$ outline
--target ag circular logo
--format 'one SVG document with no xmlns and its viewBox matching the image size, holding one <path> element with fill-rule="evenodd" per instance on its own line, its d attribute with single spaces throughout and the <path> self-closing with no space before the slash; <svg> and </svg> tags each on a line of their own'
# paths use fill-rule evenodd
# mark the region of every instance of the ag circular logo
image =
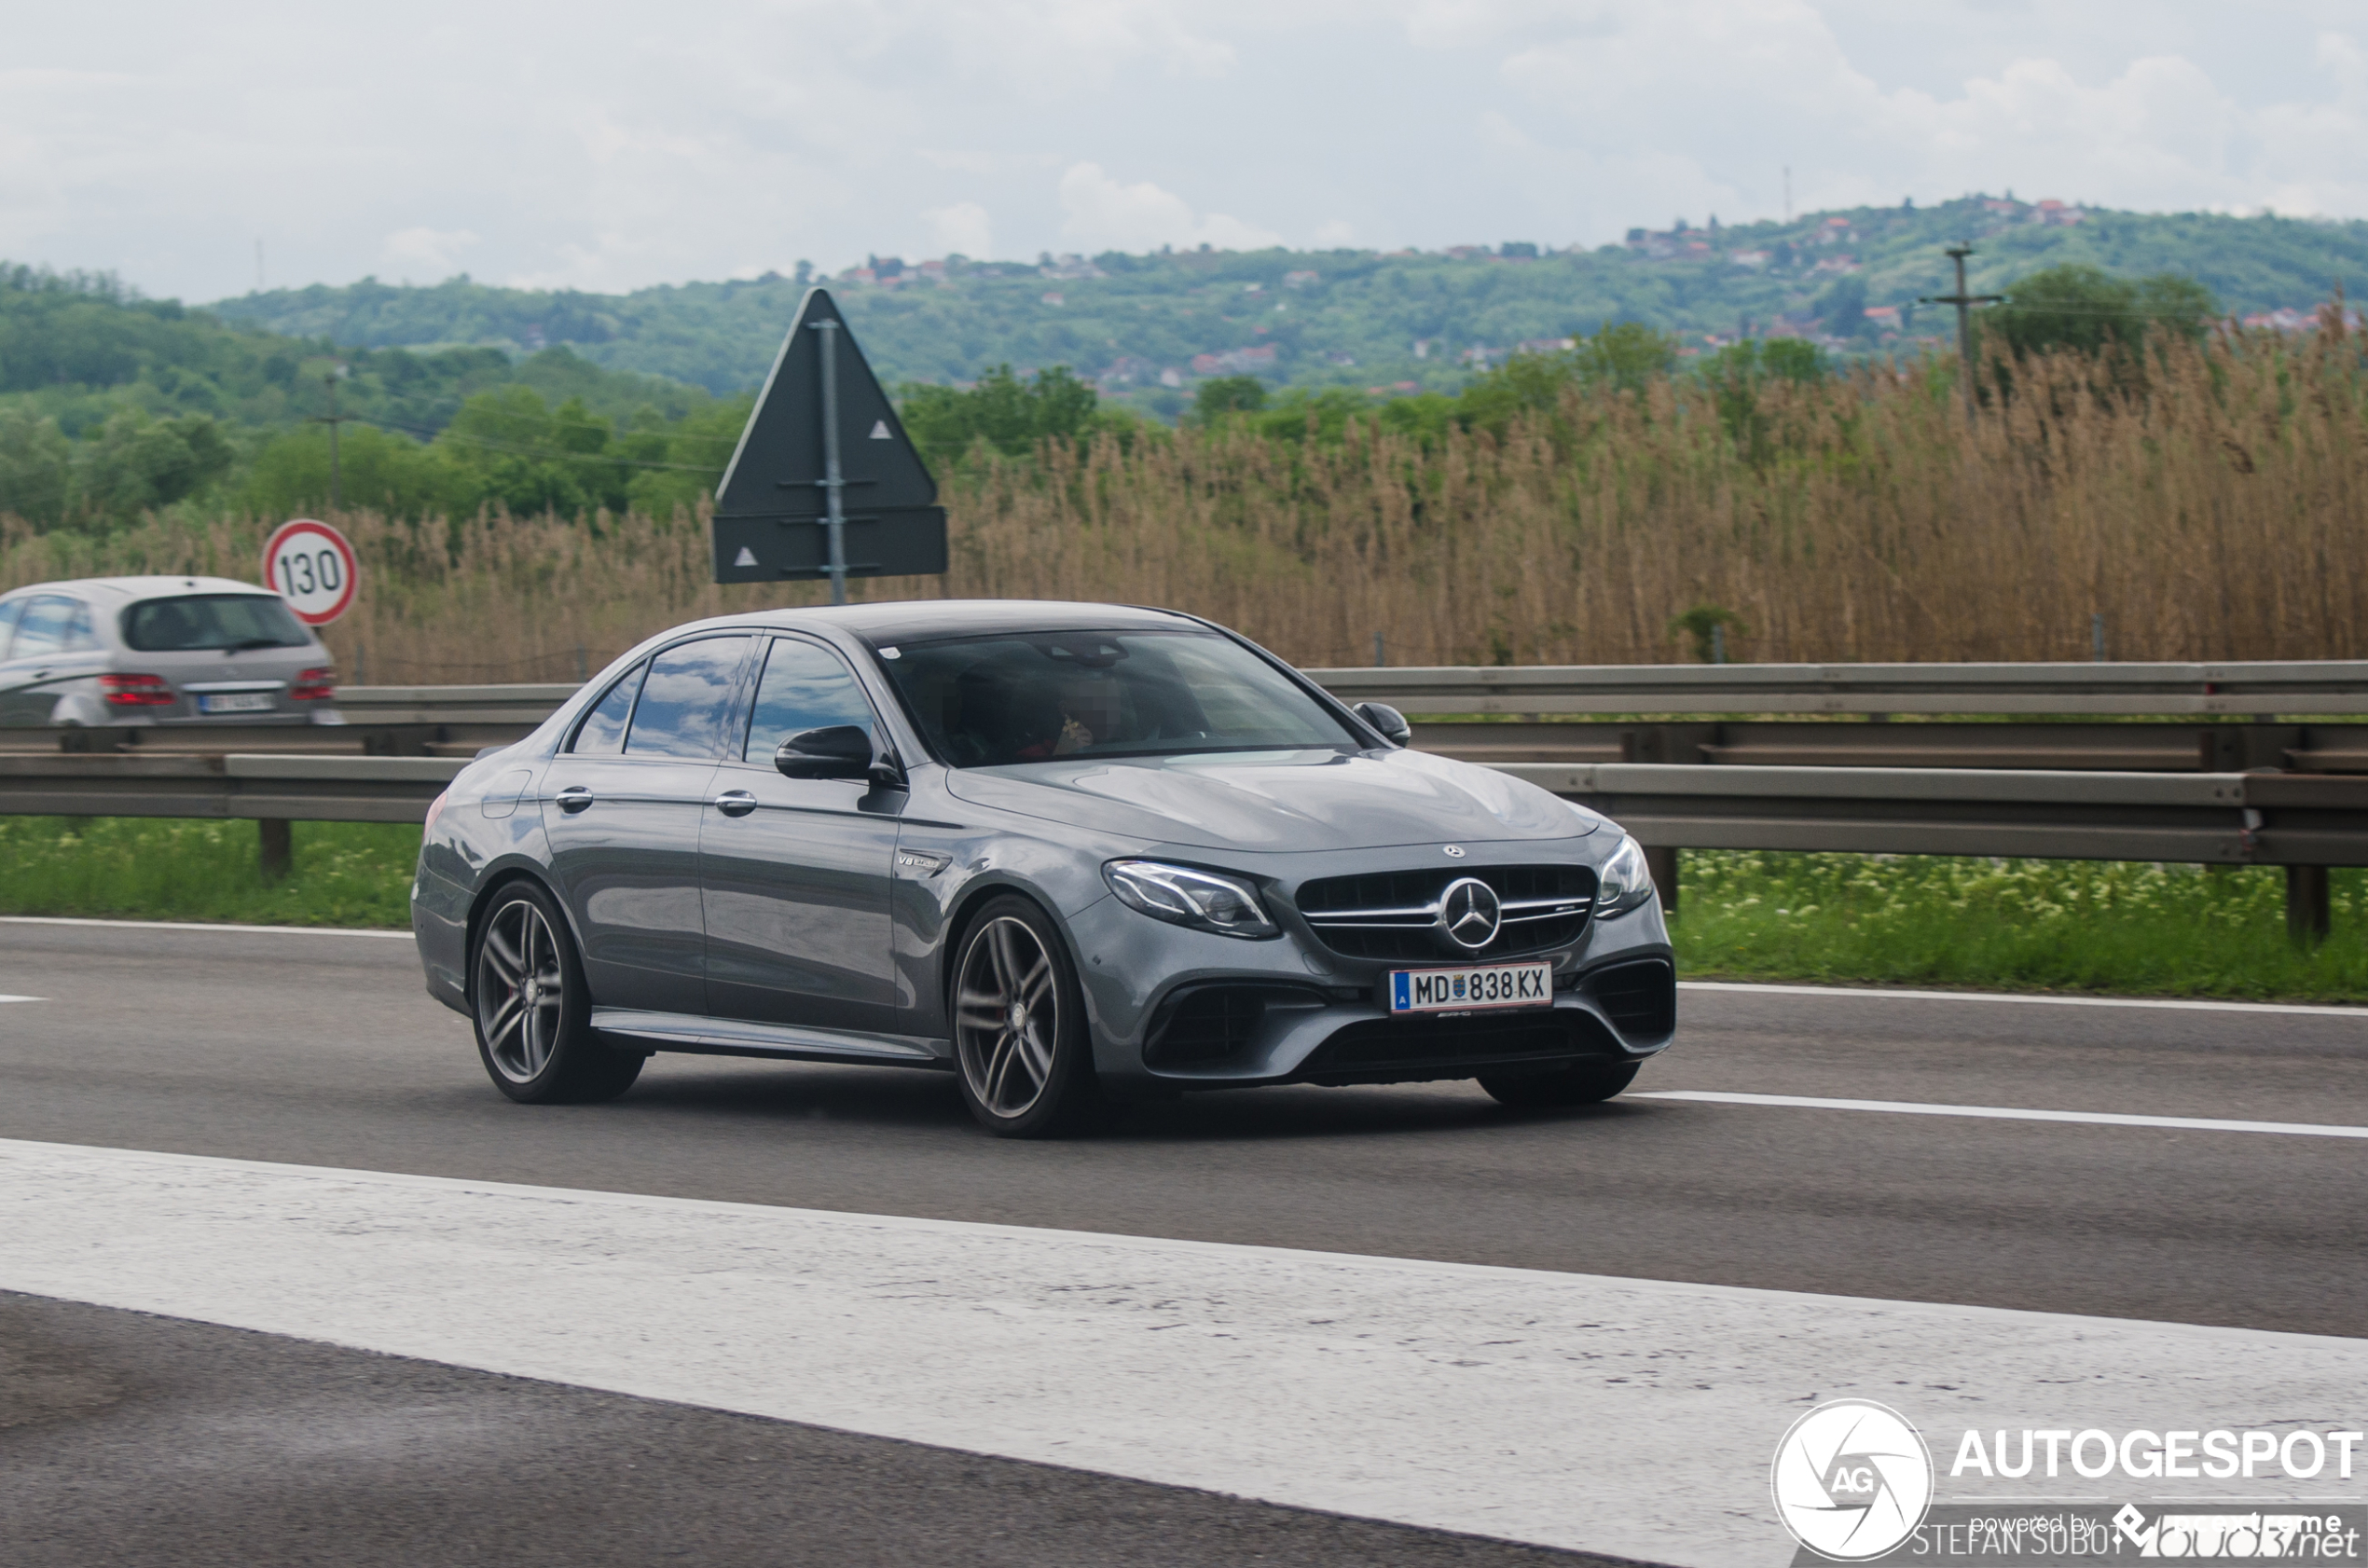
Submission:
<svg viewBox="0 0 2368 1568">
<path fill-rule="evenodd" d="M 1934 1468 L 1929 1451 L 1916 1429 L 1893 1410 L 1869 1400 L 1843 1399 L 1824 1403 L 1798 1418 L 1779 1443 L 1769 1477 L 1778 1517 L 1797 1542 L 1818 1555 L 1838 1561 L 1858 1561 L 1880 1556 L 1905 1542 L 1924 1519 L 1934 1488 Z"/>
</svg>

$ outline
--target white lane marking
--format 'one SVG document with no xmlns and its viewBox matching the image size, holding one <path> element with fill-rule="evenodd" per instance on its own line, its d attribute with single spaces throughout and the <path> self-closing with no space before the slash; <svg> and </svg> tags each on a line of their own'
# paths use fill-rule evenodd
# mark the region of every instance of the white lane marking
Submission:
<svg viewBox="0 0 2368 1568">
<path fill-rule="evenodd" d="M 46 998 L 32 996 L 11 995 L 0 995 L 0 1004 L 18 1002 L 34 1002 L 45 1000 Z"/>
<path fill-rule="evenodd" d="M 1771 983 L 1680 982 L 1679 990 L 1790 997 L 1931 1000 L 2087 1007 L 2332 1016 L 2368 1020 L 2368 1006 L 2318 1005 L 1996 992 L 1964 992 L 1873 987 L 1846 987 Z"/>
<path fill-rule="evenodd" d="M 1387 1520 L 1704 1568 L 1792 1557 L 1770 1512 L 1765 1478 L 1775 1440 L 1810 1402 L 1853 1393 L 1901 1408 L 1948 1454 L 1962 1426 L 2158 1427 L 2174 1410 L 2182 1426 L 2264 1426 L 2336 1388 L 2368 1385 L 2368 1341 L 2283 1334 L 550 1189 L 48 1144 L 0 1142 L 0 1287 L 218 1323 L 525 1376 Z"/>
<path fill-rule="evenodd" d="M 246 934 L 323 935 L 364 937 L 414 941 L 412 931 L 374 928 L 127 920 L 77 917 L 18 916 L 0 916 L 0 924 L 14 924 L 186 931 L 228 932 Z"/>
<path fill-rule="evenodd" d="M 1902 1102 L 1727 1092 L 1671 1090 L 1631 1093 L 1622 1098 L 1677 1100 L 1742 1105 L 2173 1129 L 2354 1138 L 2368 1138 L 2368 1127 L 2321 1124 Z"/>
</svg>

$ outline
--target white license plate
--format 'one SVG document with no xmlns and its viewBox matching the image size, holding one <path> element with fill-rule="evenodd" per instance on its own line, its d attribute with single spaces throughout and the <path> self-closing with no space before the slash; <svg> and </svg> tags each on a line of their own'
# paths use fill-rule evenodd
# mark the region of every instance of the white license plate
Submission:
<svg viewBox="0 0 2368 1568">
<path fill-rule="evenodd" d="M 1393 1012 L 1428 1012 L 1549 1006 L 1552 1003 L 1551 963 L 1539 962 L 1470 969 L 1397 970 L 1388 974 L 1388 1010 Z"/>
<path fill-rule="evenodd" d="M 208 694 L 199 695 L 200 712 L 208 713 L 271 711 L 273 706 L 273 696 L 268 693 L 245 694 Z"/>
</svg>

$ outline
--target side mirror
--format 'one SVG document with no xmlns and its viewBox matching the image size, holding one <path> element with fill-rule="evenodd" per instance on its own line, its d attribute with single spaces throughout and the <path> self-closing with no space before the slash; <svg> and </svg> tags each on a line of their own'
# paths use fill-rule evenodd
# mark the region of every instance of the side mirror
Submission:
<svg viewBox="0 0 2368 1568">
<path fill-rule="evenodd" d="M 1398 710 L 1386 705 L 1369 701 L 1356 704 L 1353 710 L 1356 716 L 1382 735 L 1395 746 L 1403 748 L 1411 745 L 1411 734 L 1410 723 Z"/>
<path fill-rule="evenodd" d="M 874 755 L 871 737 L 861 725 L 829 726 L 799 732 L 783 740 L 775 755 L 775 766 L 784 777 L 801 779 L 866 779 L 872 777 Z"/>
</svg>

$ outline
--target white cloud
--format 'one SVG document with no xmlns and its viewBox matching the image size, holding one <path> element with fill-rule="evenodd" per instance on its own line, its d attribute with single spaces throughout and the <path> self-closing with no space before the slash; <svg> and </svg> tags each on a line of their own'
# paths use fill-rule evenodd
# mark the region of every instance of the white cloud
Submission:
<svg viewBox="0 0 2368 1568">
<path fill-rule="evenodd" d="M 1081 162 L 1070 167 L 1059 180 L 1059 199 L 1065 215 L 1060 231 L 1069 247 L 1089 252 L 1108 250 L 1148 251 L 1165 245 L 1192 249 L 1204 243 L 1224 250 L 1259 249 L 1282 243 L 1278 235 L 1218 212 L 1197 217 L 1184 199 L 1152 183 L 1121 184 L 1095 162 Z"/>
<path fill-rule="evenodd" d="M 965 201 L 924 211 L 921 215 L 931 227 L 935 251 L 978 258 L 994 255 L 990 217 L 985 208 L 976 202 Z"/>
<path fill-rule="evenodd" d="M 681 1 L 664 14 L 587 0 L 563 30 L 524 0 L 417 0 L 392 33 L 359 11 L 250 0 L 225 15 L 149 0 L 13 15 L 0 86 L 0 257 L 117 270 L 143 289 L 204 300 L 245 290 L 261 238 L 275 283 L 468 268 L 482 277 L 605 290 L 723 275 L 801 256 L 832 270 L 865 255 L 1199 245 L 1606 241 L 1631 226 L 1775 215 L 1788 163 L 1797 207 L 1941 199 L 1978 188 L 2152 209 L 2211 208 L 2368 217 L 2368 29 L 2357 0 L 2285 0 L 2268 16 L 2218 0 L 1938 0 L 1913 13 L 1881 0 L 1164 0 Z"/>
<path fill-rule="evenodd" d="M 456 271 L 460 253 L 480 242 L 478 234 L 467 229 L 440 230 L 421 226 L 389 233 L 382 245 L 382 254 L 389 265 L 402 276 L 418 275 L 420 281 L 439 280 Z"/>
</svg>

